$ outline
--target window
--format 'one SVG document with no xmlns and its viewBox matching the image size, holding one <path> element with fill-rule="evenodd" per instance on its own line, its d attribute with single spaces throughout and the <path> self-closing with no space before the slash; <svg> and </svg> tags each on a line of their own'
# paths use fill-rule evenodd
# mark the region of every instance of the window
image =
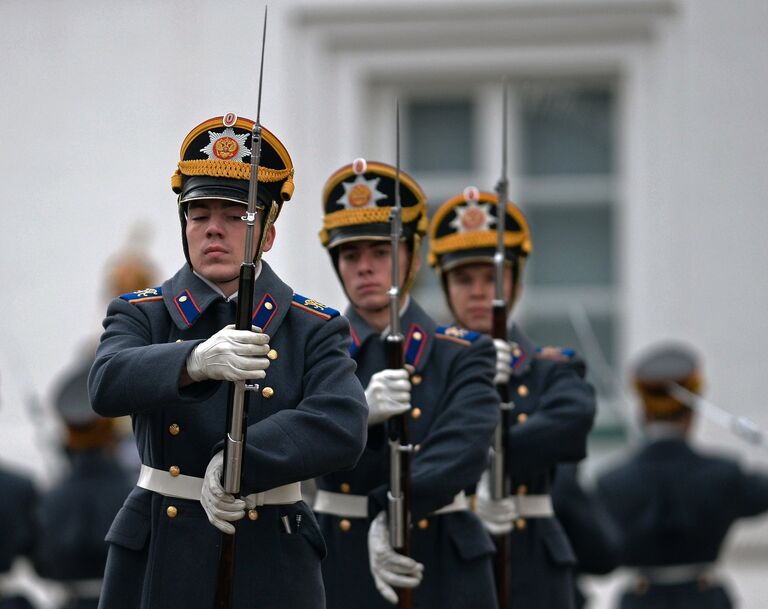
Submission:
<svg viewBox="0 0 768 609">
<path fill-rule="evenodd" d="M 616 226 L 617 221 L 615 96 L 611 82 L 560 80 L 520 81 L 511 83 L 510 123 L 510 198 L 521 206 L 530 223 L 533 239 L 533 253 L 526 269 L 524 296 L 514 317 L 538 345 L 557 345 L 575 348 L 589 363 L 589 379 L 595 385 L 605 407 L 600 409 L 597 429 L 607 433 L 621 428 L 620 409 L 607 406 L 619 399 L 615 380 L 618 360 L 618 337 L 621 325 L 618 297 Z M 479 135 L 491 133 L 501 124 L 497 113 L 479 111 L 482 102 L 475 93 L 463 98 L 419 95 L 411 99 L 403 93 L 406 130 L 404 156 L 408 169 L 426 190 L 431 212 L 471 183 L 484 190 L 492 190 L 499 171 L 495 149 L 477 153 L 486 147 Z M 424 270 L 414 289 L 415 296 L 440 322 L 451 320 L 435 273 Z M 494 89 L 492 82 L 484 90 L 486 94 Z M 492 172 L 482 165 L 494 165 Z M 500 98 L 500 86 L 494 85 Z"/>
</svg>

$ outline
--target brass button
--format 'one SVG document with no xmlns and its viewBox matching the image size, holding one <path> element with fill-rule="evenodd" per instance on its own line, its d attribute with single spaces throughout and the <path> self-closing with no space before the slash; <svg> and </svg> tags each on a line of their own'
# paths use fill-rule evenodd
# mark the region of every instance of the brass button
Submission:
<svg viewBox="0 0 768 609">
<path fill-rule="evenodd" d="M 411 414 L 412 418 L 417 419 L 421 417 L 422 413 L 421 409 L 417 407 L 411 409 Z"/>
<path fill-rule="evenodd" d="M 518 348 L 515 348 L 512 352 L 513 356 L 517 358 L 521 356 L 522 355 L 522 351 Z"/>
<path fill-rule="evenodd" d="M 342 519 L 339 524 L 340 529 L 345 532 L 349 531 L 350 530 L 352 525 L 351 524 L 350 520 L 346 519 Z"/>
<path fill-rule="evenodd" d="M 635 595 L 641 596 L 645 595 L 649 591 L 650 584 L 649 580 L 645 577 L 640 577 L 635 584 L 634 589 Z"/>
<path fill-rule="evenodd" d="M 529 390 L 526 385 L 520 385 L 517 389 L 518 394 L 522 397 L 526 397 L 529 393 Z"/>
<path fill-rule="evenodd" d="M 249 510 L 248 511 L 248 518 L 252 521 L 254 521 L 258 519 L 259 515 L 257 510 L 255 509 L 251 509 Z"/>
<path fill-rule="evenodd" d="M 429 523 L 428 519 L 424 518 L 424 519 L 419 520 L 417 524 L 418 528 L 422 529 L 423 530 L 427 529 L 429 527 Z"/>
<path fill-rule="evenodd" d="M 415 444 L 413 449 L 415 453 L 418 453 L 421 449 L 421 445 L 419 444 Z"/>
<path fill-rule="evenodd" d="M 341 492 L 346 494 L 350 492 L 351 488 L 349 483 L 345 482 L 340 484 L 340 488 Z"/>
<path fill-rule="evenodd" d="M 523 495 L 527 494 L 528 488 L 527 490 L 527 486 L 523 484 L 518 486 L 516 491 L 518 495 Z"/>
<path fill-rule="evenodd" d="M 272 310 L 273 306 L 274 305 L 270 302 L 266 302 L 264 305 L 264 307 L 268 310 Z"/>
<path fill-rule="evenodd" d="M 179 343 L 185 342 L 182 340 L 184 339 L 178 339 L 174 342 Z"/>
<path fill-rule="evenodd" d="M 167 507 L 166 512 L 167 516 L 170 518 L 174 518 L 178 515 L 178 510 L 175 506 L 171 505 L 171 506 Z"/>
<path fill-rule="evenodd" d="M 423 378 L 421 375 L 415 374 L 411 377 L 411 381 L 413 385 L 418 385 L 422 383 Z"/>
<path fill-rule="evenodd" d="M 262 391 L 262 396 L 267 399 L 271 398 L 274 394 L 274 389 L 270 387 L 264 387 Z"/>
<path fill-rule="evenodd" d="M 518 423 L 523 423 L 527 420 L 528 416 L 526 413 L 520 413 L 519 415 L 518 413 L 517 419 Z"/>
<path fill-rule="evenodd" d="M 170 434 L 173 436 L 179 435 L 180 431 L 180 426 L 176 423 L 174 423 L 170 425 L 168 429 Z"/>
<path fill-rule="evenodd" d="M 419 341 L 423 338 L 422 334 L 420 332 L 416 331 L 417 332 L 414 332 L 412 336 L 414 340 Z"/>
<path fill-rule="evenodd" d="M 278 354 L 277 350 L 273 349 L 270 349 L 267 354 L 267 358 L 274 361 L 278 358 Z"/>
<path fill-rule="evenodd" d="M 522 530 L 526 529 L 527 526 L 527 522 L 525 518 L 517 518 L 515 522 L 515 528 Z"/>
<path fill-rule="evenodd" d="M 179 297 L 178 301 L 184 303 L 182 302 L 186 302 L 188 299 L 188 297 L 186 295 Z"/>
<path fill-rule="evenodd" d="M 169 468 L 169 472 L 172 477 L 176 477 L 180 475 L 180 469 L 178 466 L 174 465 Z"/>
</svg>

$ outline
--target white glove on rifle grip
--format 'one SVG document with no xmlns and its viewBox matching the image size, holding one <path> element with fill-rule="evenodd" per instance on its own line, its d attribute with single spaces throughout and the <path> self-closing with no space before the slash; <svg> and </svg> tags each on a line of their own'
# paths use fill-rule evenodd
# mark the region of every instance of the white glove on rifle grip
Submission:
<svg viewBox="0 0 768 609">
<path fill-rule="evenodd" d="M 260 379 L 266 376 L 265 371 L 271 361 L 265 357 L 269 349 L 269 336 L 260 332 L 259 328 L 252 326 L 253 330 L 236 330 L 234 325 L 228 325 L 194 348 L 187 357 L 186 364 L 187 372 L 192 380 L 196 382 L 208 379 L 232 381 L 243 381 L 251 379 Z"/>
<path fill-rule="evenodd" d="M 499 385 L 505 385 L 509 382 L 510 376 L 510 366 L 512 359 L 511 349 L 508 341 L 501 339 L 495 339 L 493 340 L 496 350 L 496 373 L 494 379 L 494 384 Z"/>
<path fill-rule="evenodd" d="M 411 389 L 408 372 L 404 369 L 387 369 L 377 372 L 372 376 L 366 389 L 365 394 L 369 409 L 368 420 L 368 426 L 381 423 L 393 416 L 401 414 L 410 409 Z"/>
<path fill-rule="evenodd" d="M 225 492 L 221 484 L 221 479 L 223 468 L 223 451 L 219 451 L 209 462 L 204 476 L 200 502 L 208 517 L 210 523 L 224 533 L 231 535 L 235 533 L 235 527 L 230 523 L 244 518 L 246 505 L 245 501 Z"/>
<path fill-rule="evenodd" d="M 390 544 L 386 512 L 380 512 L 371 523 L 368 534 L 369 567 L 377 589 L 386 600 L 393 604 L 398 603 L 398 596 L 393 587 L 404 588 L 416 588 L 422 580 L 424 565 L 409 557 L 397 553 Z"/>
<path fill-rule="evenodd" d="M 514 520 L 518 516 L 513 497 L 497 500 L 492 499 L 489 473 L 487 469 L 482 475 L 477 487 L 476 500 L 476 513 L 487 530 L 493 535 L 498 536 L 512 532 Z"/>
</svg>

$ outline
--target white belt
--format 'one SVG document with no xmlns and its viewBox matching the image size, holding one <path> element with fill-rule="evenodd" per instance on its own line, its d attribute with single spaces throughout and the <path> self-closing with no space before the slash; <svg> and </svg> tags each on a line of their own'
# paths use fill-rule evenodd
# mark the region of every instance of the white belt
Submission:
<svg viewBox="0 0 768 609">
<path fill-rule="evenodd" d="M 669 585 L 682 584 L 695 582 L 702 577 L 713 577 L 716 566 L 712 563 L 695 563 L 693 564 L 671 565 L 644 567 L 638 568 L 638 573 L 639 577 L 652 584 Z"/>
<path fill-rule="evenodd" d="M 85 579 L 81 580 L 74 580 L 62 582 L 64 585 L 67 593 L 71 599 L 78 599 L 82 600 L 91 599 L 99 599 L 102 587 L 102 579 Z"/>
<path fill-rule="evenodd" d="M 137 486 L 155 492 L 164 496 L 199 501 L 201 497 L 203 478 L 182 475 L 172 476 L 169 472 L 153 468 L 142 464 Z M 302 499 L 300 481 L 288 484 L 244 497 L 248 505 L 258 506 L 263 505 L 286 504 L 296 503 Z"/>
<path fill-rule="evenodd" d="M 368 518 L 368 497 L 364 495 L 354 495 L 332 492 L 318 489 L 313 507 L 315 512 L 350 518 Z M 430 515 L 438 515 L 469 509 L 469 503 L 463 490 L 454 497 L 452 502 L 431 513 Z"/>
<path fill-rule="evenodd" d="M 516 510 L 517 516 L 527 518 L 545 518 L 554 516 L 554 511 L 550 495 L 516 495 L 512 497 Z"/>
</svg>

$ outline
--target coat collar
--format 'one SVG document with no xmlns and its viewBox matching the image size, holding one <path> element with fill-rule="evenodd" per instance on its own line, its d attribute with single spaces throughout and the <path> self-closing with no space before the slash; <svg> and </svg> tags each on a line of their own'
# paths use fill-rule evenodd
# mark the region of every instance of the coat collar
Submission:
<svg viewBox="0 0 768 609">
<path fill-rule="evenodd" d="M 411 297 L 401 316 L 401 330 L 404 336 L 404 349 L 407 363 L 417 370 L 421 370 L 429 358 L 436 328 L 436 324 L 418 304 L 415 300 Z M 353 307 L 349 306 L 345 312 L 345 316 L 349 319 L 352 338 L 351 353 L 354 358 L 366 345 L 371 340 L 382 340 L 382 335 L 373 329 L 359 314 Z"/>
<path fill-rule="evenodd" d="M 223 300 L 222 296 L 193 273 L 187 264 L 163 284 L 163 299 L 170 316 L 179 330 L 185 330 L 193 326 L 214 302 Z M 274 332 L 290 308 L 294 291 L 278 277 L 267 263 L 262 260 L 262 269 L 255 283 L 253 321 L 264 331 Z"/>
<path fill-rule="evenodd" d="M 509 331 L 508 337 L 512 348 L 512 360 L 510 364 L 513 376 L 521 376 L 528 372 L 535 356 L 536 352 L 535 347 L 531 340 L 524 334 L 517 324 L 513 324 Z"/>
</svg>

